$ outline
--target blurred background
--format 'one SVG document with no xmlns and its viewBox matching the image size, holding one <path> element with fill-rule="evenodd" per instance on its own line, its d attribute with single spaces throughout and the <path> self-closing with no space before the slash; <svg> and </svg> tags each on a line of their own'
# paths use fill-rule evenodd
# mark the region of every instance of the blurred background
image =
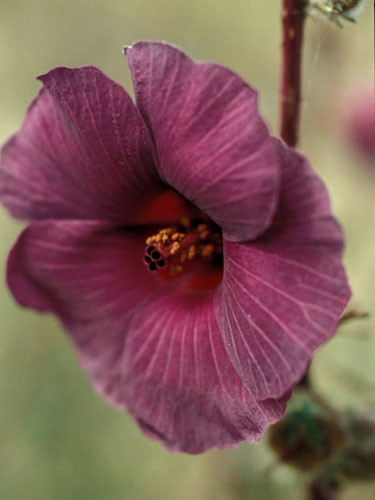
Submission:
<svg viewBox="0 0 375 500">
<path fill-rule="evenodd" d="M 129 416 L 109 406 L 94 393 L 86 376 L 77 365 L 74 352 L 56 319 L 17 307 L 1 277 L 0 324 L 0 500 L 169 500 L 302 499 L 303 476 L 279 464 L 264 442 L 256 445 L 243 444 L 235 450 L 209 452 L 198 456 L 168 453 L 159 444 L 144 437 Z M 280 52 L 280 0 L 105 0 L 0 0 L 0 143 L 20 127 L 26 108 L 40 88 L 34 77 L 55 66 L 96 65 L 130 91 L 130 78 L 121 50 L 123 45 L 142 39 L 165 40 L 181 46 L 194 58 L 213 61 L 229 66 L 259 91 L 261 110 L 272 131 L 277 135 Z M 307 154 L 328 185 L 336 215 L 344 226 L 347 242 L 345 258 L 354 295 L 352 307 L 374 314 L 375 281 L 374 276 L 374 163 L 357 147 L 350 129 L 356 122 L 352 115 L 364 94 L 373 88 L 373 10 L 369 1 L 366 9 L 356 25 L 348 23 L 342 30 L 319 16 L 308 19 L 304 63 L 304 98 L 300 148 Z M 338 409 L 354 406 L 372 406 L 375 402 L 375 324 L 373 314 L 371 318 L 346 323 L 332 340 L 319 351 L 312 365 L 314 386 Z M 7 254 L 22 226 L 0 207 L 0 266 L 3 277 Z M 375 485 L 358 483 L 346 487 L 342 499 L 375 499 Z"/>
</svg>

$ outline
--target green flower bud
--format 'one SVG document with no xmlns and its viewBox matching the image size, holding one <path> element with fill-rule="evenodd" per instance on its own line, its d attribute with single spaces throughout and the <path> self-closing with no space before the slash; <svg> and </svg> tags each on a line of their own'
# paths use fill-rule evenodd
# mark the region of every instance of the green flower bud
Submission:
<svg viewBox="0 0 375 500">
<path fill-rule="evenodd" d="M 314 394 L 301 390 L 294 395 L 288 406 L 285 417 L 279 422 L 271 427 L 269 434 L 269 441 L 272 448 L 276 453 L 280 460 L 300 470 L 306 471 L 311 470 L 321 464 L 342 447 L 345 441 L 345 434 L 334 411 Z"/>
<path fill-rule="evenodd" d="M 375 480 L 375 412 L 367 412 L 356 410 L 351 410 L 346 417 L 346 425 L 349 438 L 341 456 L 339 462 L 339 466 L 342 476 L 350 480 Z"/>
</svg>

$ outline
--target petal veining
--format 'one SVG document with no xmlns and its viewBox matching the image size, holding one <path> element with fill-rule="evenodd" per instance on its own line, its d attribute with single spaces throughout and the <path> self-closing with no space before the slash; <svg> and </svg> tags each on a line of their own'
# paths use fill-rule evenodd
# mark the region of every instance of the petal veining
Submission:
<svg viewBox="0 0 375 500">
<path fill-rule="evenodd" d="M 331 214 L 328 196 L 323 183 L 302 155 L 279 144 L 283 167 L 282 187 L 279 207 L 271 227 L 257 242 L 240 243 L 224 242 L 224 275 L 221 294 L 216 303 L 218 316 L 227 350 L 236 369 L 244 383 L 256 398 L 275 397 L 282 394 L 302 376 L 315 350 L 334 333 L 340 316 L 350 297 L 350 292 L 341 260 L 342 256 L 343 238 L 341 230 Z"/>
<path fill-rule="evenodd" d="M 10 254 L 8 264 L 8 284 L 15 297 L 21 305 L 57 314 L 77 346 L 81 362 L 89 372 L 97 388 L 112 400 L 116 399 L 116 391 L 120 390 L 118 360 L 122 358 L 129 319 L 135 308 L 156 289 L 160 286 L 147 271 L 142 262 L 142 253 L 144 249 L 143 235 L 120 230 L 111 225 L 90 221 L 65 221 L 43 221 L 32 225 L 22 232 Z"/>
<path fill-rule="evenodd" d="M 169 449 L 195 453 L 201 452 L 213 446 L 223 448 L 232 446 L 243 440 L 256 441 L 260 439 L 268 426 L 283 414 L 287 397 L 277 400 L 256 401 L 243 384 L 234 369 L 224 347 L 213 309 L 212 294 L 188 294 L 181 289 L 174 292 L 158 293 L 141 309 L 136 312 L 130 324 L 123 363 L 124 371 L 124 398 L 128 403 L 128 408 L 146 433 L 159 440 Z"/>
<path fill-rule="evenodd" d="M 126 223 L 133 222 L 135 215 L 160 188 L 161 183 L 155 166 L 152 140 L 142 118 L 128 95 L 122 87 L 111 80 L 94 66 L 74 69 L 56 68 L 39 78 L 45 85 L 30 107 L 20 131 L 7 142 L 2 151 L 0 166 L 0 201 L 17 217 L 32 220 L 51 218 L 110 219 Z"/>
<path fill-rule="evenodd" d="M 164 43 L 150 42 L 139 42 L 125 50 L 134 82 L 137 105 L 152 133 L 157 151 L 161 176 L 172 186 L 206 213 L 221 226 L 227 239 L 238 241 L 252 239 L 267 228 L 273 214 L 278 195 L 279 168 L 274 143 L 257 109 L 256 92 L 237 75 L 222 66 L 194 61 L 177 48 Z"/>
</svg>

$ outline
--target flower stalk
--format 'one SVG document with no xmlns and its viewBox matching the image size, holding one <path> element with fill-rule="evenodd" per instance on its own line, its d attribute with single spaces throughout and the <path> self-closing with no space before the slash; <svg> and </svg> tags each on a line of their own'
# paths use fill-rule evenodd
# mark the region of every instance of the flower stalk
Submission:
<svg viewBox="0 0 375 500">
<path fill-rule="evenodd" d="M 280 134 L 283 140 L 290 146 L 295 147 L 298 141 L 301 95 L 301 72 L 302 50 L 304 30 L 304 24 L 306 16 L 306 0 L 283 0 L 282 21 L 283 38 L 282 49 L 282 66 L 281 89 L 281 119 Z"/>
<path fill-rule="evenodd" d="M 281 100 L 281 116 L 280 133 L 281 137 L 289 146 L 293 147 L 297 146 L 299 131 L 301 92 L 301 71 L 303 40 L 307 1 L 305 0 L 283 0 L 282 15 L 282 29 L 283 33 L 282 50 Z M 307 388 L 311 385 L 308 370 L 299 383 L 299 386 Z"/>
</svg>

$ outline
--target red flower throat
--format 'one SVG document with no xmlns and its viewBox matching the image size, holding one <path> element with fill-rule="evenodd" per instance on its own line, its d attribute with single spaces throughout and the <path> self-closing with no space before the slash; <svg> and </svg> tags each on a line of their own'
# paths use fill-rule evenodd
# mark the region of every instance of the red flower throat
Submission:
<svg viewBox="0 0 375 500">
<path fill-rule="evenodd" d="M 154 200 L 148 208 L 147 212 L 152 215 L 152 219 L 163 220 L 166 214 L 170 215 L 172 213 L 179 218 L 178 222 L 165 227 L 165 225 L 154 234 L 147 237 L 144 258 L 144 262 L 150 272 L 154 273 L 158 271 L 164 278 L 169 279 L 182 273 L 198 272 L 200 276 L 198 289 L 203 287 L 203 274 L 207 274 L 204 281 L 209 284 L 202 288 L 213 288 L 221 281 L 222 275 L 223 248 L 221 230 L 211 219 L 178 194 L 173 191 L 168 190 Z M 207 281 L 207 275 L 211 275 L 214 271 L 215 279 Z"/>
</svg>

